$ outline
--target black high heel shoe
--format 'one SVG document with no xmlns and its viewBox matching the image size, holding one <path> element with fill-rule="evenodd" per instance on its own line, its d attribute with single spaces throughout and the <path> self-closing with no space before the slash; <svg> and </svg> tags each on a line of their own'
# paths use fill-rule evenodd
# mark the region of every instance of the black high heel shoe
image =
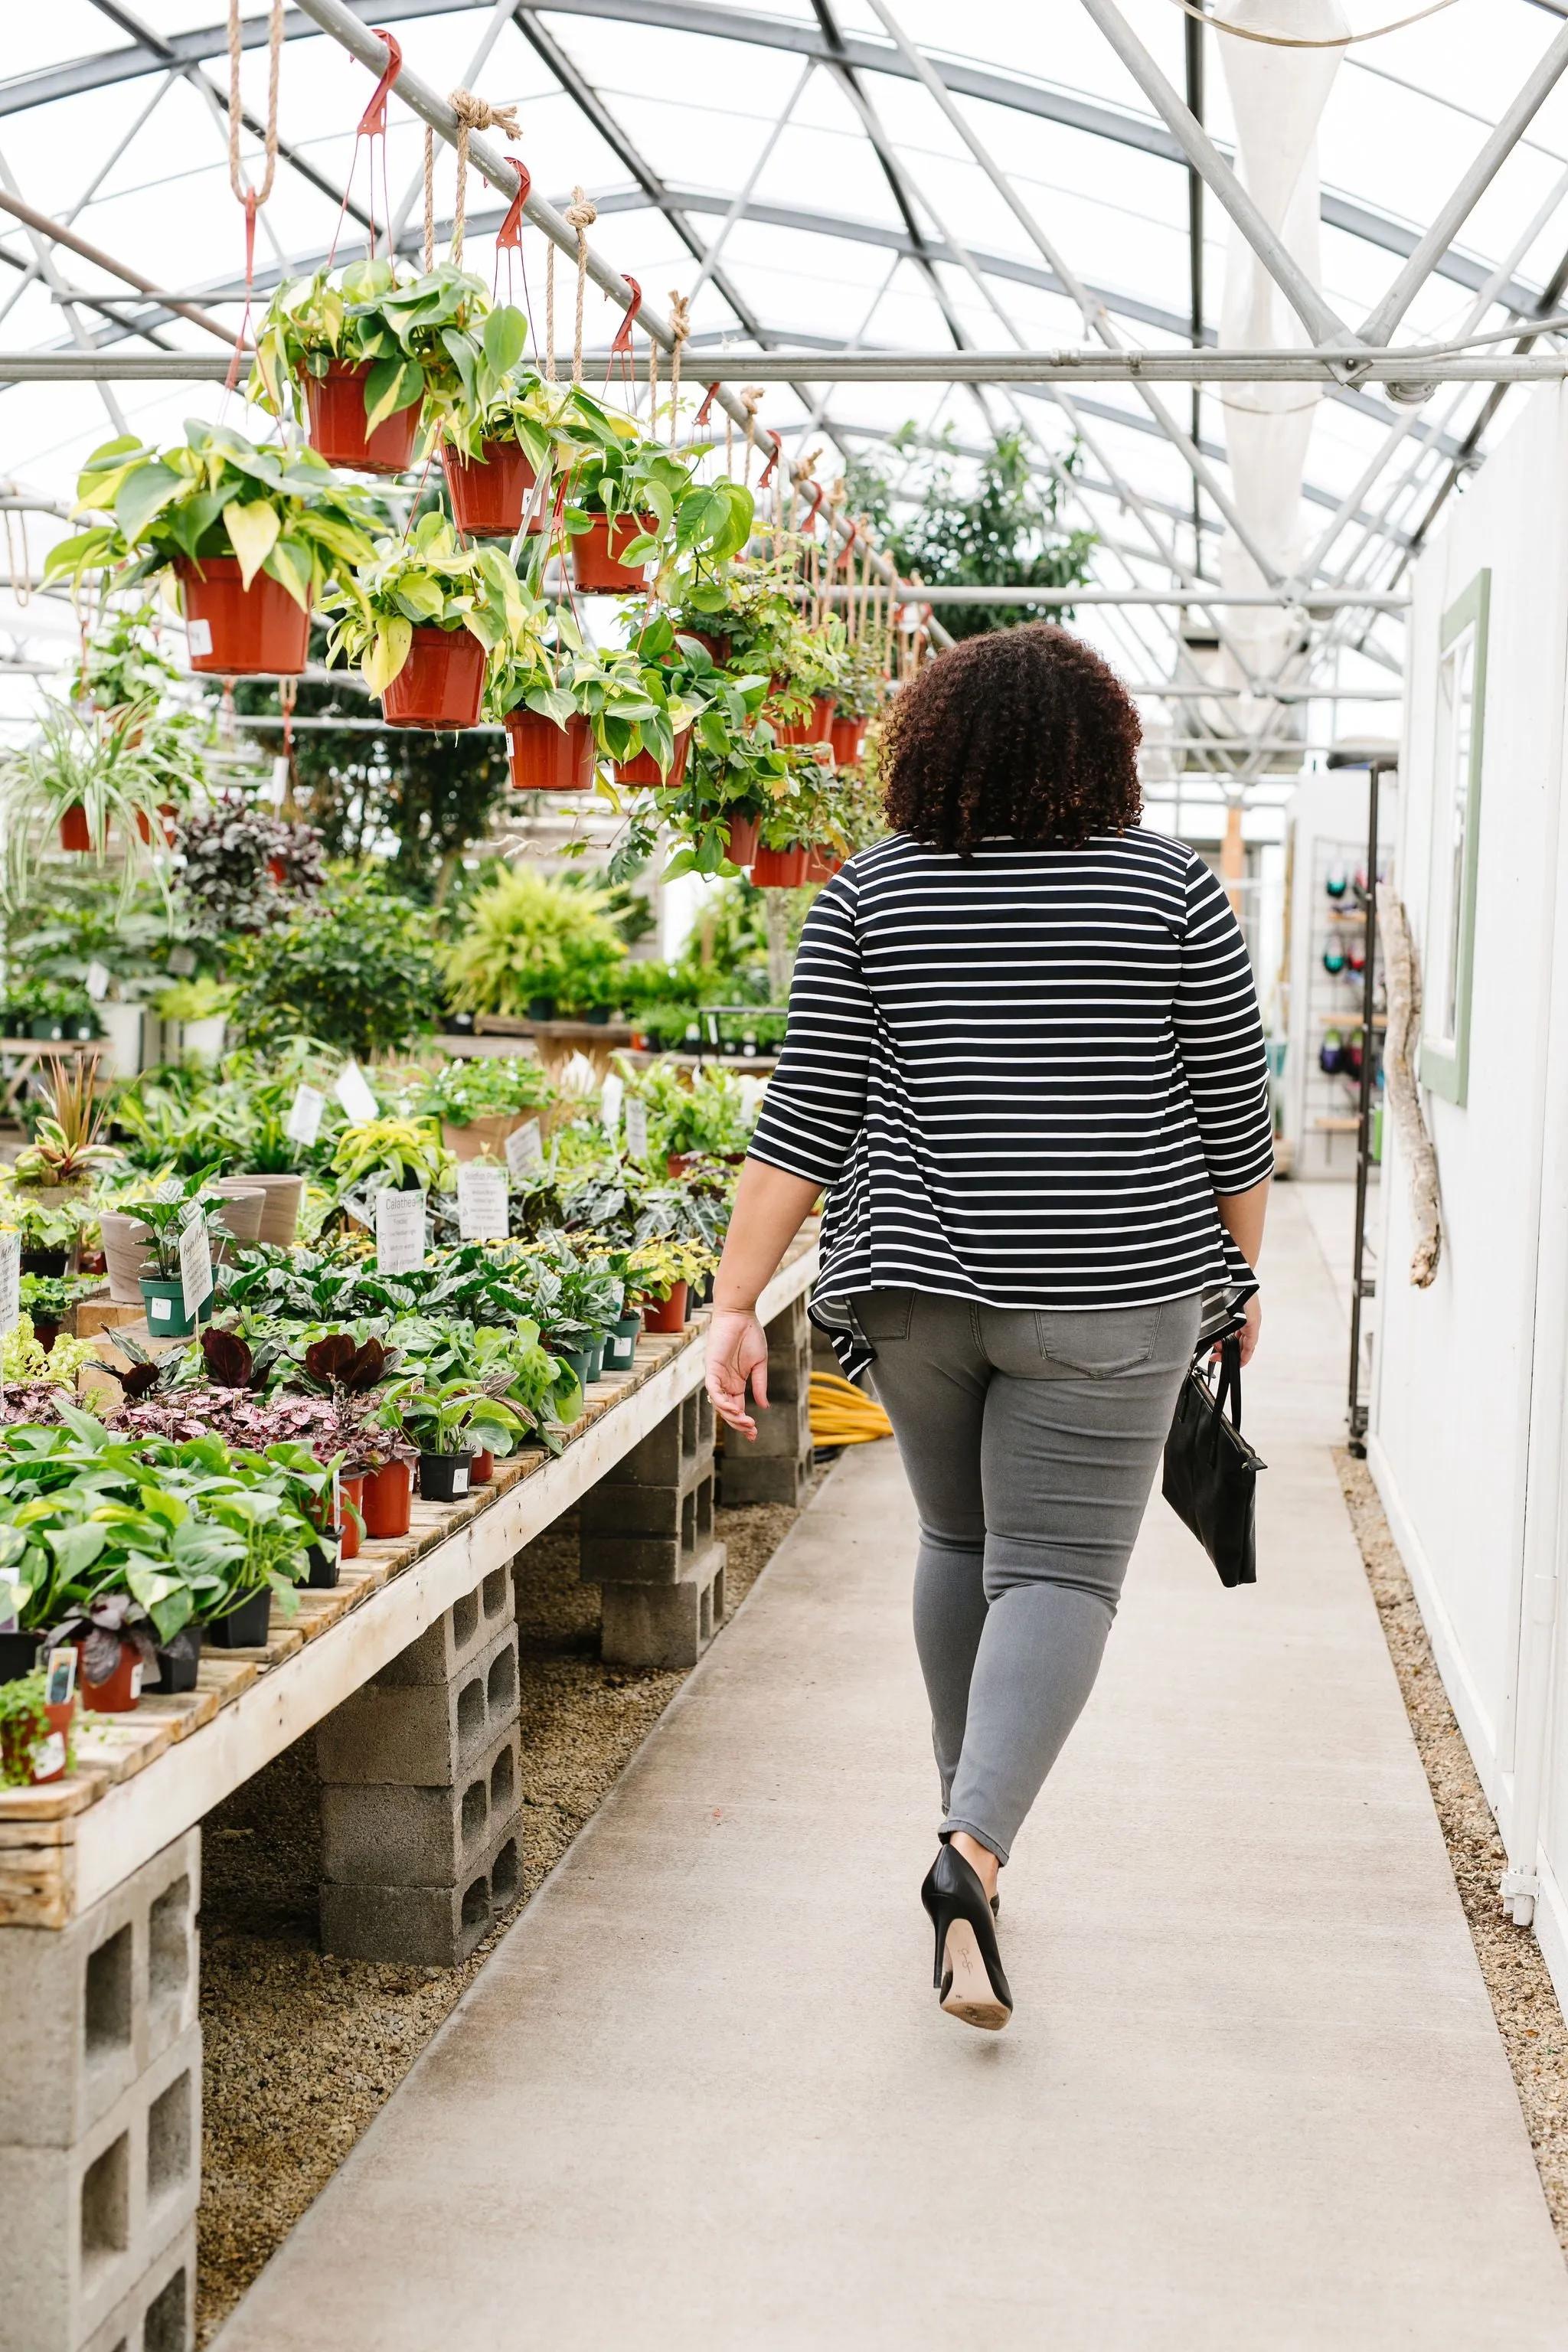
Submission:
<svg viewBox="0 0 1568 2352">
<path fill-rule="evenodd" d="M 963 1857 L 944 1842 L 921 1887 L 921 1899 L 935 1929 L 935 1963 L 933 1976 L 942 2008 L 949 2014 L 983 2030 L 1000 2031 L 1010 2019 L 1014 2004 L 999 1955 L 992 1910 L 977 1874 Z"/>
</svg>

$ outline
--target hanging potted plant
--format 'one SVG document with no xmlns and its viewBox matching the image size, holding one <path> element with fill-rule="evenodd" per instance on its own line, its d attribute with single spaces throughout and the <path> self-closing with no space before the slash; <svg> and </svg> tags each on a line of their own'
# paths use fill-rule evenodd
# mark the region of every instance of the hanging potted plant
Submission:
<svg viewBox="0 0 1568 2352">
<path fill-rule="evenodd" d="M 76 709 L 51 698 L 44 703 L 36 737 L 5 754 L 0 764 L 0 824 L 5 835 L 6 894 L 12 906 L 21 906 L 36 890 L 38 862 L 55 845 L 93 856 L 100 870 L 108 868 L 112 852 L 119 856 L 118 913 L 125 914 L 140 883 L 151 877 L 167 901 L 168 878 L 160 809 L 170 794 L 171 761 L 180 761 L 180 788 L 195 792 L 205 782 L 200 763 L 183 732 L 165 747 L 160 732 L 155 753 L 145 734 L 136 740 L 123 725 L 90 709 Z M 144 856 L 140 819 L 157 822 L 154 854 Z"/>
<path fill-rule="evenodd" d="M 571 685 L 574 657 L 583 644 L 570 614 L 556 610 L 553 644 L 531 627 L 492 657 L 486 702 L 487 714 L 502 721 L 507 731 L 510 781 L 514 789 L 563 792 L 591 790 L 595 779 L 595 740 L 591 719 L 579 705 Z"/>
<path fill-rule="evenodd" d="M 476 370 L 473 393 L 442 415 L 442 457 L 454 521 L 466 536 L 516 535 L 541 470 L 550 465 L 556 425 L 574 404 L 588 397 L 579 388 L 549 386 L 533 372 L 513 375 L 523 346 L 523 335 L 500 321 L 521 320 L 517 311 L 496 311 L 486 322 L 481 362 Z M 530 522 L 531 532 L 543 532 L 550 519 L 542 502 Z"/>
<path fill-rule="evenodd" d="M 579 587 L 588 593 L 642 592 L 647 562 L 657 556 L 663 570 L 704 557 L 716 564 L 740 551 L 750 534 L 754 507 L 750 490 L 726 479 L 706 484 L 692 480 L 698 452 L 674 454 L 645 437 L 632 422 L 604 412 L 610 432 L 580 457 L 569 478 L 563 521 L 570 539 L 574 573 Z"/>
<path fill-rule="evenodd" d="M 380 257 L 282 282 L 261 325 L 248 397 L 278 416 L 306 417 L 310 444 L 329 464 L 373 473 L 400 474 L 412 464 L 422 421 L 429 425 L 460 398 L 475 403 L 489 330 L 493 348 L 522 350 L 527 326 L 516 310 L 493 310 L 483 281 L 444 261 L 423 274 Z"/>
<path fill-rule="evenodd" d="M 775 741 L 785 747 L 803 748 L 829 743 L 839 681 L 847 660 L 847 644 L 842 623 L 833 614 L 818 627 L 808 627 L 797 620 L 782 650 L 783 670 L 774 674 L 774 693 L 767 709 Z"/>
<path fill-rule="evenodd" d="M 388 724 L 441 730 L 471 728 L 479 722 L 488 659 L 499 647 L 538 639 L 543 608 L 527 596 L 509 559 L 498 548 L 462 548 L 445 516 L 430 510 L 404 539 L 380 541 L 373 562 L 357 569 L 325 604 L 338 614 L 329 640 L 329 663 L 342 656 L 356 663 L 372 691 L 380 694 Z"/>
<path fill-rule="evenodd" d="M 117 586 L 172 573 L 181 585 L 192 669 L 208 674 L 299 676 L 306 666 L 310 610 L 331 575 L 372 558 L 375 517 L 362 489 L 337 482 L 318 454 L 291 445 L 258 447 L 231 428 L 191 421 L 185 444 L 157 453 L 128 436 L 96 451 L 78 480 L 79 506 L 111 512 L 113 519 L 53 548 L 46 563 L 46 581 L 126 566 Z"/>
<path fill-rule="evenodd" d="M 849 642 L 845 648 L 835 688 L 836 708 L 829 723 L 828 738 L 837 766 L 854 765 L 862 756 L 867 728 L 885 705 L 889 686 L 879 650 L 866 640 Z"/>
</svg>

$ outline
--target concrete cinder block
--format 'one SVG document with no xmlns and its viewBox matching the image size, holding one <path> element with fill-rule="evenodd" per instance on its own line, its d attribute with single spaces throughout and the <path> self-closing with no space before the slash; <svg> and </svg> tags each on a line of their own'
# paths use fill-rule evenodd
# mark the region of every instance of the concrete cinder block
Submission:
<svg viewBox="0 0 1568 2352">
<path fill-rule="evenodd" d="M 687 1577 L 712 1540 L 715 1478 L 710 1465 L 687 1489 L 625 1488 L 612 1490 L 614 1497 L 624 1500 L 626 1510 L 606 1528 L 584 1512 L 580 1528 L 580 1578 L 582 1581 L 672 1583 Z"/>
<path fill-rule="evenodd" d="M 0 1927 L 0 2017 L 5 2020 L 5 2058 L 0 2068 L 0 2146 L 70 2148 L 196 2020 L 201 1832 L 193 1827 L 61 1930 Z"/>
<path fill-rule="evenodd" d="M 764 1455 L 744 1448 L 743 1442 L 724 1455 L 721 1477 L 721 1500 L 727 1508 L 777 1503 L 799 1508 L 805 1502 L 808 1475 L 808 1463 L 795 1454 Z"/>
<path fill-rule="evenodd" d="M 195 2352 L 195 2227 L 194 2221 L 166 2249 L 82 2347 L 80 2352 Z"/>
<path fill-rule="evenodd" d="M 318 1766 L 323 1783 L 380 1783 L 445 1788 L 453 1787 L 517 1716 L 519 1688 L 516 1627 L 510 1622 L 472 1656 L 468 1665 L 447 1683 L 407 1685 L 368 1685 L 340 1706 L 317 1727 Z"/>
<path fill-rule="evenodd" d="M 515 1599 L 510 1566 L 492 1570 L 472 1594 L 465 1595 L 374 1679 L 376 1687 L 385 1689 L 444 1685 L 467 1669 L 473 1660 L 515 1616 Z"/>
<path fill-rule="evenodd" d="M 758 1434 L 754 1442 L 727 1432 L 725 1446 L 726 1465 L 736 1454 L 761 1457 L 792 1455 L 804 1461 L 809 1459 L 811 1451 L 808 1395 L 804 1391 L 793 1400 L 771 1401 L 769 1406 L 755 1415 Z"/>
<path fill-rule="evenodd" d="M 688 1397 L 605 1474 L 600 1486 L 649 1485 L 657 1486 L 680 1486 L 698 1474 L 711 1455 L 715 1431 L 712 1406 L 704 1391 L 697 1391 Z"/>
<path fill-rule="evenodd" d="M 694 1665 L 723 1620 L 726 1547 L 715 1542 L 694 1562 L 691 1572 L 675 1583 L 652 1584 L 634 1582 L 605 1583 L 602 1598 L 602 1656 L 606 1664 L 676 1668 Z"/>
<path fill-rule="evenodd" d="M 458 1966 L 474 1950 L 497 1915 L 508 1907 L 521 1888 L 520 1811 L 500 1826 L 478 1864 L 454 1885 L 427 1886 L 321 1885 L 321 1926 L 324 1950 L 339 1957 L 443 1967 Z"/>
<path fill-rule="evenodd" d="M 7 2217 L 0 2237 L 0 2352 L 80 2352 L 190 2227 L 197 2202 L 200 2166 L 201 2035 L 194 2024 L 165 2050 L 71 2147 L 0 2147 L 0 2210 Z"/>
<path fill-rule="evenodd" d="M 450 1787 L 365 1783 L 326 1784 L 321 1791 L 324 1877 L 336 1885 L 380 1886 L 453 1885 L 478 1868 L 500 1827 L 517 1814 L 521 1780 L 521 1738 L 515 1722 L 507 1727 L 462 1778 Z"/>
<path fill-rule="evenodd" d="M 584 1493 L 578 1514 L 581 1535 L 617 1540 L 625 1537 L 661 1537 L 677 1539 L 692 1507 L 690 1497 L 698 1497 L 695 1507 L 699 1518 L 703 1512 L 702 1490 L 712 1486 L 713 1465 L 711 1456 L 699 1471 L 679 1486 L 643 1485 L 624 1486 L 601 1484 Z"/>
</svg>

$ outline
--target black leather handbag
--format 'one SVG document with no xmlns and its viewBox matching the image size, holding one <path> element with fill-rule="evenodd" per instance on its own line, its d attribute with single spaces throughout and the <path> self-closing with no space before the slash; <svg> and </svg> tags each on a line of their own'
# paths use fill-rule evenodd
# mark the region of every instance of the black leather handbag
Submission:
<svg viewBox="0 0 1568 2352">
<path fill-rule="evenodd" d="M 1205 1370 L 1194 1364 L 1184 1382 L 1163 1457 L 1163 1496 L 1199 1540 L 1226 1588 L 1256 1582 L 1255 1509 L 1257 1473 L 1268 1466 L 1241 1435 L 1240 1339 L 1232 1337 L 1222 1344 L 1219 1380 L 1212 1386 Z M 1230 1418 L 1224 1412 L 1228 1399 Z"/>
</svg>

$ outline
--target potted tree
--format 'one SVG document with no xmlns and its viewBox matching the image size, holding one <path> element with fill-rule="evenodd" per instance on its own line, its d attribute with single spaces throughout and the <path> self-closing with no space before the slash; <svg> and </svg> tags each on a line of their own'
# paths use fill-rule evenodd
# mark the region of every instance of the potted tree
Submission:
<svg viewBox="0 0 1568 2352">
<path fill-rule="evenodd" d="M 372 691 L 381 695 L 388 724 L 436 729 L 469 728 L 478 723 L 488 659 L 499 647 L 539 642 L 543 608 L 526 594 L 511 563 L 498 548 L 462 548 L 446 517 L 432 510 L 422 517 L 405 539 L 380 541 L 373 562 L 352 573 L 327 606 L 338 614 L 329 642 L 329 662 L 342 656 L 356 663 Z"/>
<path fill-rule="evenodd" d="M 120 585 L 172 573 L 182 588 L 192 669 L 226 676 L 299 676 L 306 667 L 310 611 L 330 576 L 371 559 L 375 517 L 362 488 L 338 482 L 317 452 L 293 445 L 257 446 L 231 427 L 190 422 L 185 444 L 158 453 L 128 436 L 105 445 L 89 458 L 77 486 L 79 506 L 109 511 L 113 519 L 56 546 L 47 561 L 46 581 L 126 565 Z"/>
</svg>

